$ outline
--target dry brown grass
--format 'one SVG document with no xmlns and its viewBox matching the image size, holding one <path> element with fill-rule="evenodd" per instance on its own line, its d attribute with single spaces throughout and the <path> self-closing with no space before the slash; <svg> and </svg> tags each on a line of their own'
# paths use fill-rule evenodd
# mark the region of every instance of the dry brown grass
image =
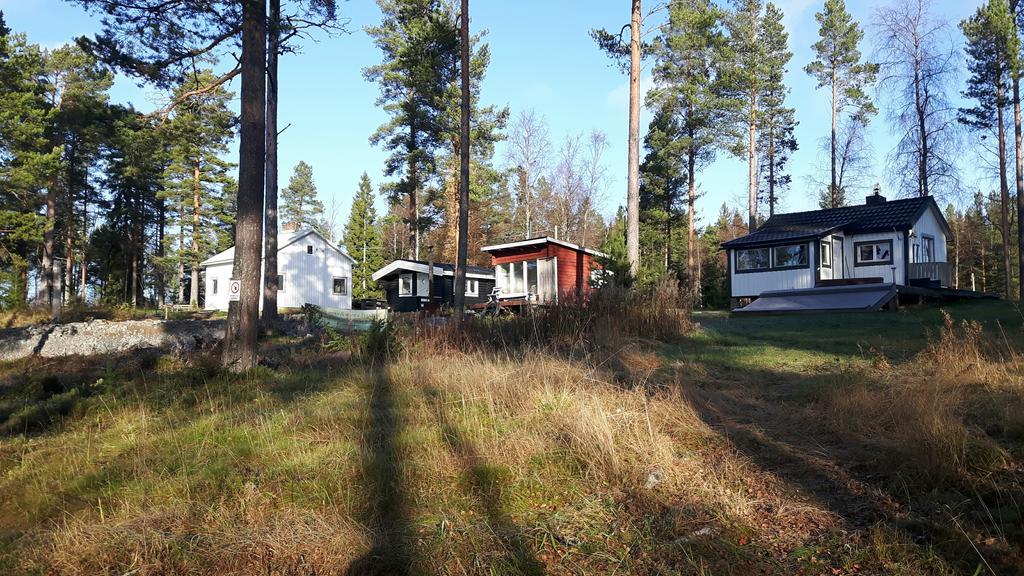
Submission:
<svg viewBox="0 0 1024 576">
<path fill-rule="evenodd" d="M 944 325 L 930 338 L 926 347 L 908 365 L 897 367 L 886 365 L 852 385 L 838 387 L 824 398 L 823 410 L 829 415 L 832 428 L 842 435 L 864 441 L 877 448 L 887 467 L 932 485 L 955 480 L 965 481 L 997 471 L 1012 460 L 1006 448 L 979 426 L 978 422 L 1010 435 L 1022 435 L 1020 413 L 1024 406 L 1021 390 L 1024 385 L 1024 357 L 1001 339 L 985 333 L 980 324 L 964 320 L 958 326 L 948 314 L 944 314 Z"/>
</svg>

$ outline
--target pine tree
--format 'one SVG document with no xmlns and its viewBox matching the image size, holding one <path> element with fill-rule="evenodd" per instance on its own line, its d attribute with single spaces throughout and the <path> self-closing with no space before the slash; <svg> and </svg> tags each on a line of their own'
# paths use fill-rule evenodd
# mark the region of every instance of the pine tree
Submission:
<svg viewBox="0 0 1024 576">
<path fill-rule="evenodd" d="M 198 263 L 224 248 L 224 238 L 235 220 L 229 211 L 226 193 L 233 182 L 228 171 L 235 166 L 222 159 L 233 139 L 237 120 L 229 107 L 234 95 L 222 87 L 183 98 L 184 94 L 210 84 L 215 78 L 209 70 L 198 72 L 174 91 L 174 98 L 183 100 L 162 128 L 169 142 L 170 163 L 164 173 L 164 190 L 160 197 L 168 201 L 172 213 L 177 215 L 177 234 L 165 237 L 167 256 L 163 259 L 167 269 L 174 272 L 181 283 L 187 269 L 190 275 L 187 303 L 198 307 L 200 277 Z M 184 302 L 184 293 L 178 297 Z"/>
<path fill-rule="evenodd" d="M 674 236 L 684 226 L 680 221 L 683 215 L 679 205 L 688 179 L 684 171 L 686 150 L 682 146 L 683 135 L 677 113 L 677 101 L 665 99 L 655 110 L 644 140 L 645 156 L 641 165 L 640 206 L 641 229 L 640 233 L 642 261 L 641 273 L 637 279 L 658 278 L 674 272 L 675 259 L 680 256 L 674 250 Z"/>
<path fill-rule="evenodd" d="M 972 129 L 986 133 L 995 132 L 997 141 L 1000 219 L 999 231 L 1004 248 L 1010 245 L 1009 191 L 1007 177 L 1006 140 L 1004 116 L 1006 107 L 1009 103 L 1008 83 L 1017 58 L 1020 46 L 1013 17 L 1005 0 L 990 0 L 960 25 L 966 39 L 967 67 L 970 75 L 963 96 L 977 102 L 976 107 L 960 110 L 960 120 Z M 1012 293 L 1011 279 L 1010 250 L 1002 250 L 1003 268 L 1002 273 L 1004 294 L 1009 297 Z"/>
<path fill-rule="evenodd" d="M 295 167 L 288 185 L 281 190 L 281 218 L 284 223 L 297 226 L 301 229 L 309 227 L 324 233 L 323 226 L 324 205 L 318 198 L 317 189 L 313 179 L 312 166 L 301 160 Z"/>
<path fill-rule="evenodd" d="M 790 91 L 784 77 L 792 55 L 788 48 L 788 35 L 782 22 L 784 14 L 775 4 L 767 2 L 761 24 L 761 36 L 763 40 L 765 78 L 761 100 L 761 111 L 758 138 L 758 146 L 764 160 L 760 165 L 760 195 L 768 205 L 770 216 L 775 214 L 780 198 L 791 182 L 791 176 L 785 172 L 791 155 L 798 147 L 794 132 L 797 123 L 794 109 L 786 106 L 785 101 Z"/>
<path fill-rule="evenodd" d="M 46 176 L 58 166 L 61 150 L 48 145 L 47 131 L 51 121 L 50 110 L 44 94 L 44 84 L 40 81 L 45 69 L 44 55 L 38 46 L 29 44 L 23 34 L 12 34 L 0 17 L 0 91 L 4 95 L 0 100 L 0 264 L 0 282 L 5 305 L 12 307 L 25 306 L 28 296 L 29 266 L 43 239 L 47 219 L 39 213 L 44 204 L 39 191 L 46 187 Z"/>
<path fill-rule="evenodd" d="M 447 127 L 444 118 L 446 92 L 457 78 L 458 32 L 445 4 L 437 0 L 377 0 L 384 19 L 379 26 L 367 27 L 367 32 L 384 55 L 384 63 L 364 69 L 364 77 L 380 85 L 380 96 L 376 102 L 390 114 L 390 120 L 381 126 L 369 141 L 375 145 L 382 144 L 390 153 L 385 165 L 385 175 L 390 176 L 402 173 L 401 179 L 388 189 L 393 204 L 407 200 L 406 214 L 408 258 L 418 259 L 422 226 L 419 201 L 428 180 L 436 171 L 437 151 L 443 144 Z"/>
<path fill-rule="evenodd" d="M 374 194 L 369 176 L 364 172 L 360 179 L 358 190 L 354 198 L 348 221 L 344 230 L 344 244 L 349 254 L 357 261 L 352 276 L 352 295 L 355 299 L 377 297 L 382 293 L 370 276 L 384 265 L 381 229 L 377 220 L 377 214 L 374 205 Z"/>
<path fill-rule="evenodd" d="M 751 228 L 756 227 L 758 203 L 757 199 L 758 183 L 757 167 L 758 163 L 758 129 L 761 123 L 761 102 L 767 79 L 765 40 L 763 36 L 762 21 L 763 4 L 760 0 L 734 0 L 735 11 L 726 18 L 731 51 L 728 74 L 728 87 L 735 98 L 739 145 L 735 146 L 737 152 L 746 156 L 748 167 L 748 221 Z"/>
<path fill-rule="evenodd" d="M 805 71 L 817 80 L 817 88 L 828 87 L 831 92 L 830 181 L 828 193 L 831 207 L 840 206 L 841 185 L 838 176 L 839 162 L 837 149 L 840 117 L 845 111 L 850 110 L 849 122 L 866 125 L 877 110 L 867 94 L 867 88 L 875 82 L 879 65 L 862 61 L 859 46 L 864 34 L 859 24 L 853 20 L 846 8 L 844 0 L 826 0 L 822 11 L 815 15 L 820 26 L 819 31 L 820 40 L 813 45 L 816 59 L 805 67 Z"/>
<path fill-rule="evenodd" d="M 717 148 L 725 144 L 722 130 L 729 108 L 723 96 L 722 71 L 728 58 L 728 43 L 721 26 L 722 12 L 708 0 L 681 0 L 670 5 L 668 20 L 654 48 L 657 59 L 655 78 L 662 87 L 653 92 L 652 101 L 674 101 L 677 108 L 681 135 L 679 145 L 684 150 L 687 184 L 687 280 L 692 294 L 696 297 L 700 289 L 696 242 L 695 212 L 697 195 L 697 179 L 699 171 L 713 160 Z"/>
</svg>

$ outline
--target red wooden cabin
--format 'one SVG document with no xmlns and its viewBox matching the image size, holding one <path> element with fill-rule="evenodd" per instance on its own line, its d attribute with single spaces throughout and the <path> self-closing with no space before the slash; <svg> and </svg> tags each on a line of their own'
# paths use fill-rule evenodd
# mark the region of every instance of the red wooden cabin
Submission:
<svg viewBox="0 0 1024 576">
<path fill-rule="evenodd" d="M 592 273 L 602 268 L 596 258 L 605 257 L 603 253 L 568 242 L 544 236 L 531 239 L 483 247 L 482 251 L 490 254 L 495 268 L 495 282 L 503 299 L 521 300 L 539 304 L 557 304 L 562 297 L 585 295 L 592 290 Z"/>
</svg>

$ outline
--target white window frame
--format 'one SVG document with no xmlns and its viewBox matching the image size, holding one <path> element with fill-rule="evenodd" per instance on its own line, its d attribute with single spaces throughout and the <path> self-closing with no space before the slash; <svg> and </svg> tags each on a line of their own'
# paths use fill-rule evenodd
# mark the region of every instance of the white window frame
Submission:
<svg viewBox="0 0 1024 576">
<path fill-rule="evenodd" d="M 413 296 L 415 289 L 415 273 L 404 273 L 399 275 L 398 282 L 398 295 L 401 297 Z M 409 290 L 403 290 L 403 281 L 407 279 L 408 280 Z"/>
<path fill-rule="evenodd" d="M 212 295 L 216 295 L 218 292 L 218 279 L 213 277 L 212 282 Z"/>
<path fill-rule="evenodd" d="M 832 269 L 832 242 L 829 240 L 822 240 L 819 245 L 820 255 L 820 266 L 824 268 Z"/>
<path fill-rule="evenodd" d="M 929 263 L 936 261 L 936 246 L 935 237 L 930 235 L 922 235 L 921 250 L 922 262 Z"/>
<path fill-rule="evenodd" d="M 466 279 L 464 295 L 469 296 L 479 296 L 479 280 L 475 279 Z"/>
<path fill-rule="evenodd" d="M 761 272 L 766 272 L 772 270 L 772 248 L 768 247 L 757 247 L 755 248 L 737 249 L 735 252 L 735 262 L 734 271 L 738 273 Z M 767 251 L 766 266 L 755 268 L 744 268 L 740 266 L 741 258 L 741 253 L 746 252 L 752 252 L 754 251 Z"/>
<path fill-rule="evenodd" d="M 332 295 L 347 296 L 349 292 L 349 283 L 347 277 L 332 277 L 332 282 L 331 291 Z M 336 284 L 334 283 L 340 279 L 343 283 L 343 290 L 337 291 L 334 289 Z"/>
<path fill-rule="evenodd" d="M 894 246 L 894 241 L 888 238 L 879 240 L 855 242 L 854 245 L 855 266 L 884 266 L 893 264 L 895 261 L 893 252 Z M 872 246 L 873 259 L 863 259 L 861 256 L 861 249 L 865 246 Z M 889 257 L 886 259 L 876 259 L 879 252 L 878 248 L 881 244 L 887 246 Z"/>
</svg>

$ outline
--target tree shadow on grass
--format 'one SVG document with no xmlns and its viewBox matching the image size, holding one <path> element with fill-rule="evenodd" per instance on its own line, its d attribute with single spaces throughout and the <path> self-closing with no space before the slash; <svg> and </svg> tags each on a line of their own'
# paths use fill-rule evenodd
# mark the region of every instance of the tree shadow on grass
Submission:
<svg viewBox="0 0 1024 576">
<path fill-rule="evenodd" d="M 822 384 L 821 376 L 799 376 L 765 370 L 748 372 L 745 382 L 770 384 L 761 390 L 756 384 L 725 383 L 686 387 L 685 395 L 702 419 L 711 427 L 722 432 L 745 457 L 837 515 L 848 529 L 866 535 L 874 526 L 883 525 L 939 556 L 952 567 L 986 574 L 986 563 L 998 574 L 1021 574 L 1024 567 L 1017 563 L 1021 555 L 996 542 L 973 542 L 962 530 L 984 535 L 993 529 L 985 508 L 997 508 L 997 502 L 984 502 L 1000 495 L 964 492 L 963 487 L 944 482 L 929 489 L 909 489 L 899 469 L 900 455 L 886 452 L 885 448 L 838 436 L 823 426 L 816 426 L 791 402 L 770 390 L 775 385 L 799 390 L 809 386 Z M 1009 542 L 1010 546 L 1022 546 L 1021 542 Z"/>
<path fill-rule="evenodd" d="M 508 552 L 510 565 L 517 574 L 536 576 L 545 574 L 544 566 L 537 558 L 527 541 L 522 531 L 503 507 L 500 485 L 501 479 L 495 468 L 484 459 L 451 421 L 440 393 L 436 388 L 427 387 L 425 393 L 434 409 L 443 439 L 448 448 L 460 461 L 467 474 L 472 487 L 474 497 L 482 508 L 490 526 Z"/>
<path fill-rule="evenodd" d="M 351 564 L 346 573 L 350 576 L 404 575 L 410 573 L 412 558 L 409 542 L 412 535 L 404 489 L 405 480 L 401 454 L 397 445 L 397 439 L 404 425 L 400 407 L 395 397 L 394 385 L 386 368 L 381 368 L 372 384 L 362 450 L 364 477 L 371 494 L 363 520 L 370 527 L 373 543 L 371 550 Z"/>
</svg>

